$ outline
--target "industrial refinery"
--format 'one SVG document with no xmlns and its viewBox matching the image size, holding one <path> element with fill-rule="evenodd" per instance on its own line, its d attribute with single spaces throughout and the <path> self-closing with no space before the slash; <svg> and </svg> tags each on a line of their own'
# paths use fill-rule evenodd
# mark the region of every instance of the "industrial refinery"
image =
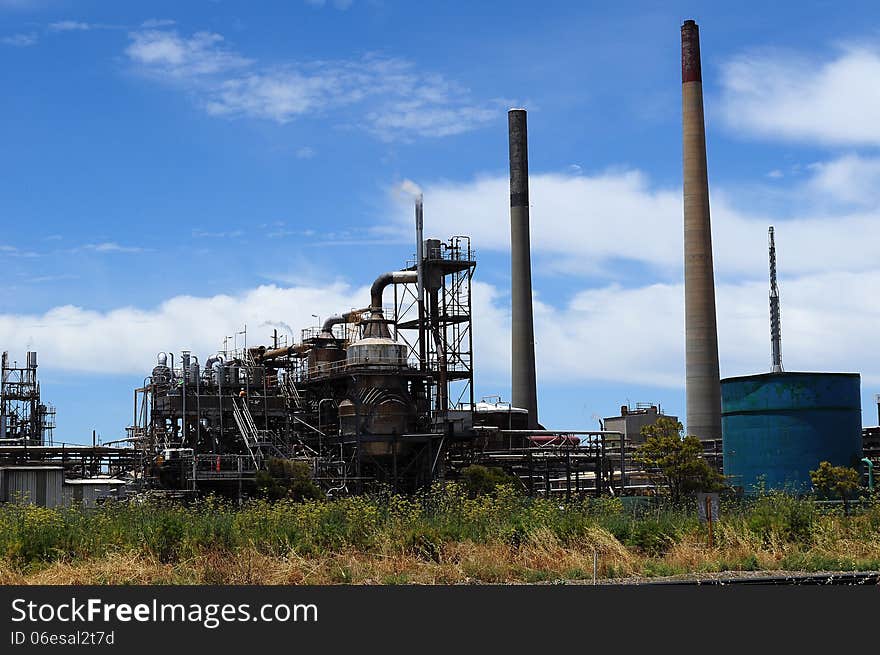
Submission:
<svg viewBox="0 0 880 655">
<path fill-rule="evenodd" d="M 277 460 L 299 462 L 328 497 L 363 493 L 382 488 L 409 494 L 440 480 L 457 480 L 468 465 L 496 466 L 518 479 L 528 494 L 561 497 L 658 494 L 657 482 L 633 458 L 644 428 L 665 415 L 656 402 L 620 406 L 620 415 L 605 418 L 601 427 L 547 425 L 539 416 L 531 262 L 527 111 L 519 108 L 508 110 L 512 336 L 510 402 L 474 389 L 474 373 L 482 354 L 474 351 L 472 297 L 479 245 L 467 235 L 436 234 L 441 224 L 424 225 L 422 196 L 413 206 L 413 253 L 406 252 L 385 271 L 375 271 L 369 295 L 358 307 L 340 307 L 318 327 L 304 328 L 296 341 L 285 335 L 250 335 L 213 353 L 186 351 L 186 333 L 144 365 L 144 382 L 133 391 L 133 416 L 122 437 L 110 443 L 72 446 L 54 443 L 55 411 L 41 397 L 36 352 L 29 352 L 22 367 L 3 354 L 0 399 L 0 501 L 23 491 L 39 504 L 97 500 L 148 492 L 183 498 L 211 493 L 239 499 L 254 495 L 258 474 Z M 781 296 L 777 278 L 775 229 L 769 227 L 770 372 L 720 379 L 713 256 L 699 30 L 694 20 L 681 25 L 686 428 L 703 442 L 705 458 L 725 475 L 732 489 L 748 494 L 759 485 L 801 492 L 809 487 L 809 471 L 821 461 L 858 468 L 872 485 L 871 471 L 880 458 L 880 428 L 862 428 L 860 374 L 849 372 L 791 372 L 782 366 Z"/>
</svg>

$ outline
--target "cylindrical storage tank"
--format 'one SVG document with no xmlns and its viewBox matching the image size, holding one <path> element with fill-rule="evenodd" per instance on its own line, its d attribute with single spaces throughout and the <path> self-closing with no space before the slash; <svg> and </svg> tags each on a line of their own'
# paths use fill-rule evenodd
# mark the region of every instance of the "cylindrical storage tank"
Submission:
<svg viewBox="0 0 880 655">
<path fill-rule="evenodd" d="M 407 346 L 387 338 L 377 337 L 368 337 L 351 344 L 347 350 L 346 356 L 347 366 L 358 365 L 378 367 L 404 367 L 407 363 Z"/>
<path fill-rule="evenodd" d="M 754 493 L 762 487 L 797 492 L 808 491 L 811 485 L 809 470 L 816 470 L 821 461 L 828 461 L 833 465 L 857 467 L 862 456 L 860 378 L 859 374 L 786 372 L 727 378 L 721 381 L 722 407 L 723 468 L 730 484 L 748 493 Z"/>
</svg>

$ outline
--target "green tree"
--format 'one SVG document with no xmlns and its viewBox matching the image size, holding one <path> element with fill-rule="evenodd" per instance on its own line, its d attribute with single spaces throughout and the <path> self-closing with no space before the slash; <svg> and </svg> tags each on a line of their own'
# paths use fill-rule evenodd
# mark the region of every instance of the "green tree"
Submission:
<svg viewBox="0 0 880 655">
<path fill-rule="evenodd" d="M 686 494 L 700 491 L 705 492 L 719 491 L 724 488 L 724 477 L 713 468 L 709 464 L 702 456 L 703 449 L 701 441 L 697 437 L 689 435 L 682 438 L 683 427 L 681 423 L 668 417 L 660 417 L 656 423 L 643 427 L 641 433 L 645 440 L 639 447 L 635 456 L 635 460 L 657 476 L 668 488 L 671 500 L 675 503 L 680 502 Z"/>
<path fill-rule="evenodd" d="M 499 485 L 509 485 L 519 489 L 522 485 L 516 477 L 508 474 L 500 467 L 487 467 L 480 465 L 470 465 L 462 469 L 462 480 L 469 496 L 473 498 L 480 495 L 493 493 Z"/>
<path fill-rule="evenodd" d="M 312 499 L 318 500 L 323 499 L 325 495 L 312 479 L 309 464 L 302 462 L 279 458 L 269 458 L 267 462 L 267 470 L 257 471 L 256 482 L 257 488 L 261 495 L 271 499 L 291 498 L 297 501 Z"/>
<path fill-rule="evenodd" d="M 833 466 L 829 461 L 821 461 L 817 470 L 809 471 L 812 484 L 821 495 L 826 496 L 838 495 L 843 499 L 845 515 L 849 513 L 848 501 L 850 496 L 860 488 L 860 474 L 856 469 L 843 466 Z"/>
</svg>

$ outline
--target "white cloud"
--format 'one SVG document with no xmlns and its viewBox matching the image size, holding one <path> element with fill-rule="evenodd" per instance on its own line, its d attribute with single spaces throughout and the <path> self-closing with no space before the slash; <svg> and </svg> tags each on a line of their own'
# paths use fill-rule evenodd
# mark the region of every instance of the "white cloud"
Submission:
<svg viewBox="0 0 880 655">
<path fill-rule="evenodd" d="M 126 54 L 135 62 L 142 65 L 151 73 L 179 80 L 226 72 L 247 67 L 252 62 L 223 47 L 222 35 L 208 32 L 198 32 L 186 39 L 172 31 L 145 30 L 131 33 L 132 43 L 126 48 Z"/>
<path fill-rule="evenodd" d="M 248 344 L 267 343 L 272 327 L 282 323 L 296 330 L 314 324 L 313 314 L 323 317 L 363 305 L 368 297 L 368 288 L 339 283 L 289 286 L 264 285 L 242 294 L 207 297 L 177 296 L 151 309 L 125 307 L 103 312 L 67 305 L 36 315 L 0 314 L 0 343 L 10 350 L 38 349 L 48 368 L 87 372 L 148 374 L 157 352 L 190 349 L 202 359 L 218 349 L 223 338 L 248 326 Z M 683 291 L 680 284 L 659 284 L 630 288 L 613 284 L 576 293 L 569 301 L 558 306 L 540 302 L 540 288 L 535 310 L 538 373 L 543 386 L 593 381 L 678 388 L 683 387 Z M 880 271 L 856 274 L 832 273 L 807 276 L 782 283 L 783 353 L 787 370 L 821 370 L 862 372 L 865 385 L 880 383 L 880 353 L 873 346 L 880 309 L 863 301 L 880 293 Z M 719 346 L 723 376 L 755 373 L 769 368 L 769 335 L 766 284 L 752 283 L 718 285 Z M 473 289 L 475 350 L 478 394 L 509 381 L 510 323 L 507 293 L 478 280 Z"/>
<path fill-rule="evenodd" d="M 339 10 L 344 11 L 351 7 L 353 3 L 353 0 L 333 0 L 329 3 L 325 0 L 305 0 L 306 4 L 317 8 L 321 8 L 329 4 Z"/>
<path fill-rule="evenodd" d="M 837 51 L 832 57 L 823 59 L 770 50 L 755 51 L 736 57 L 722 68 L 722 113 L 727 123 L 735 129 L 765 138 L 795 140 L 838 145 L 880 145 L 880 123 L 876 120 L 880 112 L 880 87 L 875 83 L 880 75 L 880 51 L 875 46 L 853 45 Z"/>
<path fill-rule="evenodd" d="M 428 107 L 421 101 L 401 101 L 395 103 L 391 103 L 382 109 L 370 113 L 367 117 L 372 124 L 375 132 L 381 136 L 388 138 L 404 133 L 409 133 L 421 136 L 449 136 L 463 133 L 472 130 L 475 126 L 489 122 L 498 115 L 501 105 L 492 108 L 470 107 Z"/>
<path fill-rule="evenodd" d="M 71 252 L 84 252 L 82 251 L 101 253 L 136 253 L 149 252 L 149 249 L 135 246 L 127 246 L 121 245 L 115 242 L 99 242 L 101 243 L 86 244 L 72 250 Z"/>
<path fill-rule="evenodd" d="M 317 154 L 315 149 L 309 146 L 302 146 L 296 150 L 295 154 L 298 159 L 311 159 Z"/>
<path fill-rule="evenodd" d="M 48 29 L 54 32 L 81 31 L 88 31 L 97 27 L 85 22 L 69 20 L 60 21 L 49 24 Z"/>
<path fill-rule="evenodd" d="M 17 247 L 6 244 L 2 244 L 0 247 L 0 257 L 16 257 L 33 258 L 38 257 L 41 255 L 35 251 L 23 250 Z"/>
<path fill-rule="evenodd" d="M 340 86 L 334 76 L 306 76 L 297 71 L 288 71 L 263 75 L 257 74 L 222 81 L 214 90 L 206 104 L 208 114 L 224 116 L 246 116 L 270 120 L 280 123 L 286 123 L 298 116 L 319 111 L 334 103 L 345 103 L 345 98 L 339 95 Z"/>
<path fill-rule="evenodd" d="M 284 321 L 297 328 L 315 324 L 310 314 L 327 315 L 351 308 L 368 298 L 367 288 L 354 292 L 344 284 L 318 288 L 301 287 L 285 289 L 274 286 L 262 286 L 238 296 L 223 295 L 208 297 L 177 296 L 152 309 L 124 307 L 104 312 L 68 305 L 56 307 L 39 315 L 0 315 L 0 343 L 10 350 L 38 349 L 46 368 L 88 372 L 148 374 L 155 362 L 155 352 L 191 349 L 202 359 L 220 347 L 224 336 L 233 334 L 248 325 L 248 343 L 266 342 L 271 329 L 264 324 L 270 321 Z"/>
<path fill-rule="evenodd" d="M 149 19 L 142 22 L 141 27 L 150 29 L 153 28 L 169 27 L 175 25 L 177 21 L 170 19 Z"/>
<path fill-rule="evenodd" d="M 66 274 L 48 275 L 41 275 L 29 277 L 25 281 L 35 284 L 65 280 L 79 279 L 79 275 L 70 274 L 64 273 Z"/>
<path fill-rule="evenodd" d="M 683 290 L 682 284 L 658 285 L 626 289 L 615 285 L 579 292 L 567 306 L 558 308 L 539 305 L 536 311 L 536 336 L 539 374 L 545 383 L 592 380 L 606 380 L 619 383 L 682 387 L 684 379 Z M 861 372 L 865 384 L 880 384 L 880 355 L 872 345 L 880 308 L 864 301 L 880 292 L 880 271 L 861 273 L 821 273 L 781 282 L 783 358 L 787 370 Z M 769 330 L 767 285 L 760 281 L 717 285 L 717 304 L 722 377 L 769 371 Z"/>
<path fill-rule="evenodd" d="M 36 33 L 21 33 L 0 38 L 0 44 L 18 47 L 25 47 L 34 45 L 38 43 L 39 39 Z"/>
<path fill-rule="evenodd" d="M 647 264 L 666 277 L 680 278 L 682 263 L 682 203 L 680 190 L 654 187 L 643 173 L 635 170 L 617 170 L 588 175 L 572 175 L 565 173 L 533 173 L 530 178 L 531 242 L 536 259 L 545 254 L 555 271 L 601 274 L 615 280 L 615 269 L 623 259 Z M 716 274 L 720 280 L 739 277 L 761 278 L 766 272 L 766 227 L 776 225 L 781 275 L 793 275 L 829 271 L 864 271 L 876 268 L 876 254 L 863 244 L 880 241 L 880 196 L 871 183 L 875 175 L 880 182 L 880 160 L 844 159 L 813 167 L 813 178 L 787 191 L 801 205 L 812 207 L 811 211 L 789 219 L 738 210 L 733 201 L 739 196 L 716 187 L 711 203 Z M 481 250 L 506 251 L 509 247 L 508 176 L 485 176 L 466 182 L 437 181 L 424 183 L 426 225 L 430 225 L 430 217 L 442 217 L 444 232 L 469 234 Z M 401 236 L 411 233 L 412 201 L 395 187 L 390 195 L 393 226 L 382 228 Z M 847 188 L 847 179 L 863 182 Z M 854 206 L 838 206 L 841 199 Z"/>
<path fill-rule="evenodd" d="M 237 238 L 243 236 L 244 234 L 243 230 L 215 231 L 208 231 L 200 229 L 193 229 L 192 234 L 193 238 Z"/>
<path fill-rule="evenodd" d="M 814 174 L 811 184 L 815 191 L 835 200 L 861 207 L 875 208 L 880 206 L 880 159 L 850 154 L 828 162 L 817 163 L 811 166 Z"/>
<path fill-rule="evenodd" d="M 535 251 L 577 258 L 594 257 L 605 258 L 630 255 L 656 263 L 670 265 L 679 262 L 679 233 L 675 227 L 680 221 L 680 199 L 677 193 L 649 189 L 645 176 L 635 170 L 587 177 L 562 174 L 533 174 L 530 179 L 531 193 L 532 246 Z M 470 234 L 481 249 L 506 250 L 509 246 L 509 181 L 507 176 L 480 177 L 468 183 L 440 182 L 423 184 L 426 216 L 442 217 L 445 232 Z M 400 229 L 410 229 L 412 211 L 409 202 L 401 203 L 399 195 L 395 195 L 397 207 L 395 218 Z"/>
<path fill-rule="evenodd" d="M 351 60 L 319 61 L 266 65 L 244 57 L 226 46 L 221 35 L 202 31 L 187 38 L 168 30 L 142 30 L 131 33 L 131 43 L 126 50 L 128 57 L 148 75 L 181 85 L 194 94 L 208 113 L 215 116 L 258 118 L 282 124 L 304 117 L 329 115 L 342 124 L 354 124 L 385 140 L 407 139 L 416 136 L 439 137 L 462 133 L 485 124 L 500 113 L 501 101 L 475 102 L 467 89 L 439 74 L 421 72 L 410 61 L 374 55 Z"/>
</svg>

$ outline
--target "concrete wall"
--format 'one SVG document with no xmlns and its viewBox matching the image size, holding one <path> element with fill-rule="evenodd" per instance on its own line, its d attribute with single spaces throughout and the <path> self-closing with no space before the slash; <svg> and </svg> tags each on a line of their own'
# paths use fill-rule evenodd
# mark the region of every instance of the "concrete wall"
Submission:
<svg viewBox="0 0 880 655">
<path fill-rule="evenodd" d="M 664 417 L 677 421 L 678 417 L 660 414 L 656 411 L 642 413 L 632 413 L 624 416 L 605 418 L 603 422 L 606 430 L 624 432 L 626 436 L 626 440 L 627 444 L 643 443 L 645 439 L 641 437 L 640 431 L 643 427 L 655 424 L 659 418 Z"/>
</svg>

